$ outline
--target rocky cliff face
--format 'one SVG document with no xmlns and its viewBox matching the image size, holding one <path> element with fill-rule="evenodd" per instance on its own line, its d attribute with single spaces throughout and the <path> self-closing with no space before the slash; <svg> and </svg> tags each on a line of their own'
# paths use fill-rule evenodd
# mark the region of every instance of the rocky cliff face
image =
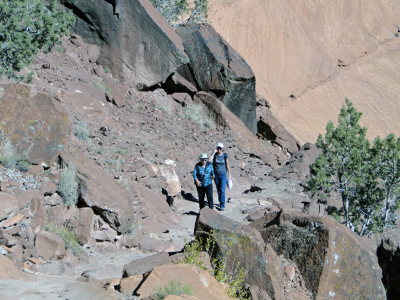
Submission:
<svg viewBox="0 0 400 300">
<path fill-rule="evenodd" d="M 361 123 L 369 128 L 368 133 L 369 138 L 390 133 L 400 134 L 400 125 L 397 115 L 400 108 L 397 100 L 400 89 L 399 81 L 400 39 L 395 37 L 400 20 L 399 2 L 394 0 L 354 1 L 324 1 L 318 0 L 290 1 L 256 0 L 252 1 L 238 0 L 211 0 L 209 16 L 213 26 L 244 58 L 256 74 L 257 82 L 257 91 L 270 102 L 273 111 L 288 130 L 302 143 L 315 141 L 319 133 L 324 132 L 327 121 L 336 119 L 345 97 L 353 101 L 356 108 L 364 113 Z"/>
<path fill-rule="evenodd" d="M 82 36 L 86 42 L 100 46 L 100 54 L 98 62 L 108 68 L 115 76 L 125 80 L 140 89 L 152 86 L 164 80 L 180 65 L 189 61 L 184 51 L 181 40 L 157 10 L 146 0 L 139 0 L 107 1 L 61 0 L 62 4 L 74 11 L 77 21 L 73 31 Z"/>
</svg>

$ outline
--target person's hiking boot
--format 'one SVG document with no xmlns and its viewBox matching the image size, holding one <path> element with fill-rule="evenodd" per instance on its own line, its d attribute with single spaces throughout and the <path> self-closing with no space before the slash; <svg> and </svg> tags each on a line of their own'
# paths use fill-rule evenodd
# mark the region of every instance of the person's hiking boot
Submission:
<svg viewBox="0 0 400 300">
<path fill-rule="evenodd" d="M 220 207 L 219 209 L 220 211 L 224 211 L 226 209 L 224 207 Z"/>
</svg>

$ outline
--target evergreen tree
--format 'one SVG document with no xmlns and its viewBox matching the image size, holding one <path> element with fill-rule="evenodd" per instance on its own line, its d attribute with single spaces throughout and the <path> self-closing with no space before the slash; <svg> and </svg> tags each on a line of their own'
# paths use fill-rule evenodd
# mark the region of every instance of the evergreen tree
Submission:
<svg viewBox="0 0 400 300">
<path fill-rule="evenodd" d="M 160 12 L 170 25 L 174 27 L 180 24 L 191 23 L 197 23 L 206 22 L 208 17 L 208 0 L 195 0 L 194 2 L 195 6 L 194 9 L 190 10 L 187 0 L 150 0 L 154 7 Z"/>
<path fill-rule="evenodd" d="M 68 35 L 69 29 L 75 24 L 75 19 L 71 12 L 67 12 L 57 9 L 57 4 L 56 0 L 45 1 L 33 0 L 10 0 L 8 1 L 0 0 L 0 43 L 1 47 L 0 58 L 0 78 L 5 75 L 9 78 L 24 79 L 20 76 L 16 76 L 15 72 L 21 71 L 24 67 L 29 65 L 34 57 L 40 49 L 51 50 L 55 44 L 60 44 L 59 36 Z"/>
</svg>

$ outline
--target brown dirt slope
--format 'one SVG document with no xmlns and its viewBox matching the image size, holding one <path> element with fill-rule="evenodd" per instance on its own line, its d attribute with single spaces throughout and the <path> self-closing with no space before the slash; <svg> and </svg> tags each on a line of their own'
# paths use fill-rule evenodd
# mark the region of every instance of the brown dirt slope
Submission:
<svg viewBox="0 0 400 300">
<path fill-rule="evenodd" d="M 330 120 L 335 121 L 345 97 L 351 98 L 357 109 L 364 113 L 361 123 L 369 128 L 368 137 L 382 136 L 391 132 L 400 135 L 400 125 L 397 119 L 399 106 L 396 101 L 400 92 L 399 77 L 400 38 L 394 37 L 397 30 L 396 25 L 400 25 L 400 3 L 394 0 L 352 1 L 348 0 L 338 1 L 308 0 L 297 1 L 247 0 L 210 0 L 210 21 L 215 28 L 245 59 L 255 72 L 257 81 L 257 91 L 269 101 L 277 117 L 300 142 L 315 141 L 318 133 L 325 131 L 326 123 Z"/>
</svg>

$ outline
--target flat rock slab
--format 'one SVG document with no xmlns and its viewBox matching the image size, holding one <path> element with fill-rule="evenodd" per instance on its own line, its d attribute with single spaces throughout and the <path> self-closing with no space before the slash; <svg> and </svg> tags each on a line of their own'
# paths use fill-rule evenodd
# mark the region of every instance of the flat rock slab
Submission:
<svg viewBox="0 0 400 300">
<path fill-rule="evenodd" d="M 0 127 L 3 137 L 8 138 L 19 153 L 25 158 L 31 162 L 37 164 L 45 163 L 49 165 L 54 162 L 68 140 L 71 133 L 66 112 L 56 101 L 47 94 L 34 92 L 30 87 L 20 84 L 8 84 L 0 87 Z"/>
<path fill-rule="evenodd" d="M 133 261 L 125 265 L 123 269 L 123 278 L 128 277 L 136 275 L 140 275 L 151 272 L 154 268 L 160 266 L 164 265 L 171 264 L 171 259 L 166 251 L 161 253 L 149 256 L 139 259 Z"/>
<path fill-rule="evenodd" d="M 250 225 L 259 231 L 266 244 L 271 245 L 278 255 L 282 255 L 296 263 L 304 279 L 306 287 L 315 295 L 314 299 L 326 299 L 330 297 L 340 299 L 348 299 L 352 298 L 363 299 L 386 299 L 386 292 L 381 280 L 382 274 L 375 256 L 363 243 L 360 237 L 346 227 L 330 219 L 293 212 L 271 212 Z"/>
</svg>

